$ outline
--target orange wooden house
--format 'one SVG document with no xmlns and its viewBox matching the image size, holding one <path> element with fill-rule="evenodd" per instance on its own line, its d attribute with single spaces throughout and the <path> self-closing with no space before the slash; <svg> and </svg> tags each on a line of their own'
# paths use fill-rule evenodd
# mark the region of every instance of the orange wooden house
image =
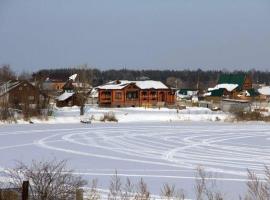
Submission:
<svg viewBox="0 0 270 200">
<path fill-rule="evenodd" d="M 142 81 L 132 81 L 120 80 L 122 81 L 116 80 L 118 81 L 113 81 L 98 87 L 97 88 L 99 92 L 98 102 L 100 106 L 120 107 L 151 106 L 156 106 L 160 107 L 163 106 L 167 106 L 175 104 L 175 91 L 169 88 L 161 82 L 157 81 L 148 80 Z"/>
</svg>

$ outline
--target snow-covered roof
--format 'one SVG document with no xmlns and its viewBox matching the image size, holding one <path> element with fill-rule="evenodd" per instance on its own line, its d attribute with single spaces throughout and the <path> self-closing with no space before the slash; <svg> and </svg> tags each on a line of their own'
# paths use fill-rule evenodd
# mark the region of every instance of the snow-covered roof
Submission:
<svg viewBox="0 0 270 200">
<path fill-rule="evenodd" d="M 177 98 L 183 99 L 187 98 L 191 98 L 197 96 L 198 94 L 198 90 L 191 90 L 185 89 L 181 89 L 177 91 L 176 94 Z"/>
<path fill-rule="evenodd" d="M 160 81 L 146 80 L 144 81 L 137 81 L 135 82 L 138 87 L 142 89 L 152 89 L 150 88 L 157 89 L 168 89 L 168 87 L 161 82 Z"/>
<path fill-rule="evenodd" d="M 245 90 L 236 96 L 241 97 L 249 97 L 252 95 L 248 92 L 250 91 Z"/>
<path fill-rule="evenodd" d="M 216 90 L 221 89 L 225 89 L 230 92 L 237 88 L 238 86 L 238 84 L 227 84 L 223 83 L 225 84 L 219 84 L 217 85 L 213 88 L 209 88 L 208 91 Z"/>
<path fill-rule="evenodd" d="M 90 93 L 90 97 L 94 98 L 98 98 L 98 90 L 95 88 L 93 88 Z"/>
<path fill-rule="evenodd" d="M 118 81 L 112 81 L 105 84 L 97 87 L 99 89 L 122 89 L 128 85 L 129 84 L 134 83 L 135 85 L 141 89 L 168 89 L 168 87 L 161 82 L 159 81 L 148 80 L 142 81 L 133 81 L 122 80 Z"/>
<path fill-rule="evenodd" d="M 76 81 L 75 80 L 77 76 L 77 74 L 74 74 L 70 76 L 69 79 L 70 80 Z"/>
<path fill-rule="evenodd" d="M 263 95 L 270 96 L 270 86 L 265 86 L 259 89 L 258 90 L 259 93 Z"/>
<path fill-rule="evenodd" d="M 125 87 L 126 86 L 132 82 L 126 80 L 122 80 L 120 81 L 112 81 L 105 84 L 97 87 L 99 89 L 121 89 Z"/>
<path fill-rule="evenodd" d="M 20 81 L 7 81 L 9 82 L 2 83 L 0 86 L 0 96 L 1 96 L 7 93 L 11 90 L 18 86 L 23 82 Z"/>
<path fill-rule="evenodd" d="M 69 98 L 74 95 L 74 92 L 64 92 L 64 93 L 57 97 L 58 102 L 59 101 L 63 101 Z"/>
<path fill-rule="evenodd" d="M 208 92 L 202 95 L 205 97 L 213 95 L 212 94 L 212 92 Z"/>
</svg>

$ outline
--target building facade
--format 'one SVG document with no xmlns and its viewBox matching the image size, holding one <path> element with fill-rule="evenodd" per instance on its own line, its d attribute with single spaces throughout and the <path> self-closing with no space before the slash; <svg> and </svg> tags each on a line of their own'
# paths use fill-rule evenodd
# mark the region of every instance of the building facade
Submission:
<svg viewBox="0 0 270 200">
<path fill-rule="evenodd" d="M 10 108 L 22 110 L 29 109 L 35 109 L 39 108 L 39 109 L 43 108 L 47 105 L 48 101 L 48 97 L 37 88 L 27 81 L 9 81 L 0 85 L 0 104 L 3 105 L 7 106 Z"/>
<path fill-rule="evenodd" d="M 98 102 L 100 106 L 121 107 L 135 107 L 139 106 L 150 107 L 156 106 L 159 107 L 173 105 L 175 104 L 175 91 L 169 88 L 162 83 L 158 81 L 144 80 L 146 81 L 134 81 L 116 80 L 118 81 L 113 81 L 98 87 L 97 87 L 99 95 L 98 96 Z"/>
<path fill-rule="evenodd" d="M 255 98 L 258 96 L 257 91 L 253 89 L 252 84 L 252 77 L 246 74 L 221 74 L 218 81 L 217 85 L 213 88 L 209 88 L 207 93 L 205 95 L 205 100 L 209 101 L 218 102 L 222 100 L 223 99 L 232 99 L 247 100 L 251 100 Z"/>
</svg>

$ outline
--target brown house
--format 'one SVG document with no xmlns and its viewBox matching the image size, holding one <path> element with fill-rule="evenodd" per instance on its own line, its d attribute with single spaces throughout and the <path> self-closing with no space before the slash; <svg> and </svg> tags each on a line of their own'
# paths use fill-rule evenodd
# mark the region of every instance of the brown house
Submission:
<svg viewBox="0 0 270 200">
<path fill-rule="evenodd" d="M 77 106 L 81 106 L 83 105 L 85 101 L 85 97 L 83 93 L 79 93 L 76 87 L 73 83 L 74 81 L 71 79 L 69 79 L 65 84 L 63 87 L 63 91 L 61 95 L 56 98 L 56 105 L 59 107 L 64 107 Z"/>
<path fill-rule="evenodd" d="M 65 85 L 65 82 L 57 80 L 54 80 L 49 79 L 45 80 L 42 84 L 42 89 L 45 91 L 49 91 L 47 92 L 54 91 L 60 91 L 62 90 L 64 85 Z"/>
<path fill-rule="evenodd" d="M 98 102 L 100 106 L 122 107 L 126 107 L 133 106 L 131 107 L 140 106 L 166 106 L 175 104 L 175 91 L 169 88 L 162 83 L 158 81 L 147 80 L 143 81 L 132 81 L 120 80 L 122 81 L 116 80 L 118 81 L 113 81 L 98 87 L 97 87 L 99 94 L 98 98 Z"/>
<path fill-rule="evenodd" d="M 2 83 L 0 86 L 0 105 L 3 106 L 8 106 L 8 108 L 23 110 L 36 109 L 43 108 L 47 105 L 48 101 L 48 97 L 44 94 L 37 88 L 27 81 L 7 81 L 9 82 Z"/>
</svg>

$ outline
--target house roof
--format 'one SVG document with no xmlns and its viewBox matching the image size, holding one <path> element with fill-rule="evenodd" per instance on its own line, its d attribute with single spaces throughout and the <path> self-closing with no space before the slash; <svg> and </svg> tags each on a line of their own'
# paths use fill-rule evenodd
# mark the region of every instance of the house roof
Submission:
<svg viewBox="0 0 270 200">
<path fill-rule="evenodd" d="M 98 89 L 102 89 L 113 90 L 122 89 L 126 87 L 126 86 L 130 84 L 134 84 L 141 89 L 168 89 L 168 87 L 161 82 L 159 81 L 148 80 L 142 81 L 132 81 L 122 80 L 118 80 L 116 81 L 112 81 L 105 84 L 97 87 Z"/>
<path fill-rule="evenodd" d="M 56 98 L 58 99 L 56 100 L 60 101 L 64 101 L 69 98 L 73 96 L 74 94 L 74 92 L 65 92 Z"/>
<path fill-rule="evenodd" d="M 246 78 L 246 75 L 244 74 L 221 74 L 218 81 L 218 84 L 236 84 L 241 88 L 242 88 Z"/>
<path fill-rule="evenodd" d="M 168 89 L 168 87 L 161 82 L 160 81 L 146 80 L 144 81 L 135 81 L 135 84 L 141 89 Z"/>
<path fill-rule="evenodd" d="M 2 96 L 8 93 L 12 90 L 22 85 L 22 84 L 24 85 L 26 84 L 32 88 L 32 89 L 40 91 L 38 92 L 45 97 L 47 97 L 47 95 L 39 90 L 38 88 L 28 81 L 26 80 L 19 81 L 17 80 L 10 80 L 1 84 L 0 85 L 0 96 Z"/>
<path fill-rule="evenodd" d="M 94 88 L 90 91 L 90 95 L 89 96 L 93 98 L 98 98 L 98 90 L 95 88 Z"/>
<path fill-rule="evenodd" d="M 5 82 L 0 85 L 0 96 L 1 96 L 7 93 L 18 86 L 22 83 L 24 82 L 22 81 L 14 81 L 10 80 L 10 81 Z"/>
<path fill-rule="evenodd" d="M 259 93 L 263 95 L 270 96 L 270 86 L 265 86 L 258 89 L 258 91 Z"/>
<path fill-rule="evenodd" d="M 208 91 L 216 90 L 221 89 L 225 89 L 230 92 L 237 88 L 239 85 L 238 84 L 226 83 L 221 83 L 223 84 L 219 84 L 214 87 L 215 88 L 209 88 Z"/>
<path fill-rule="evenodd" d="M 218 88 L 220 89 L 216 89 L 209 91 L 211 92 L 208 92 L 206 96 L 219 97 L 223 96 L 225 89 L 223 88 Z"/>
</svg>

